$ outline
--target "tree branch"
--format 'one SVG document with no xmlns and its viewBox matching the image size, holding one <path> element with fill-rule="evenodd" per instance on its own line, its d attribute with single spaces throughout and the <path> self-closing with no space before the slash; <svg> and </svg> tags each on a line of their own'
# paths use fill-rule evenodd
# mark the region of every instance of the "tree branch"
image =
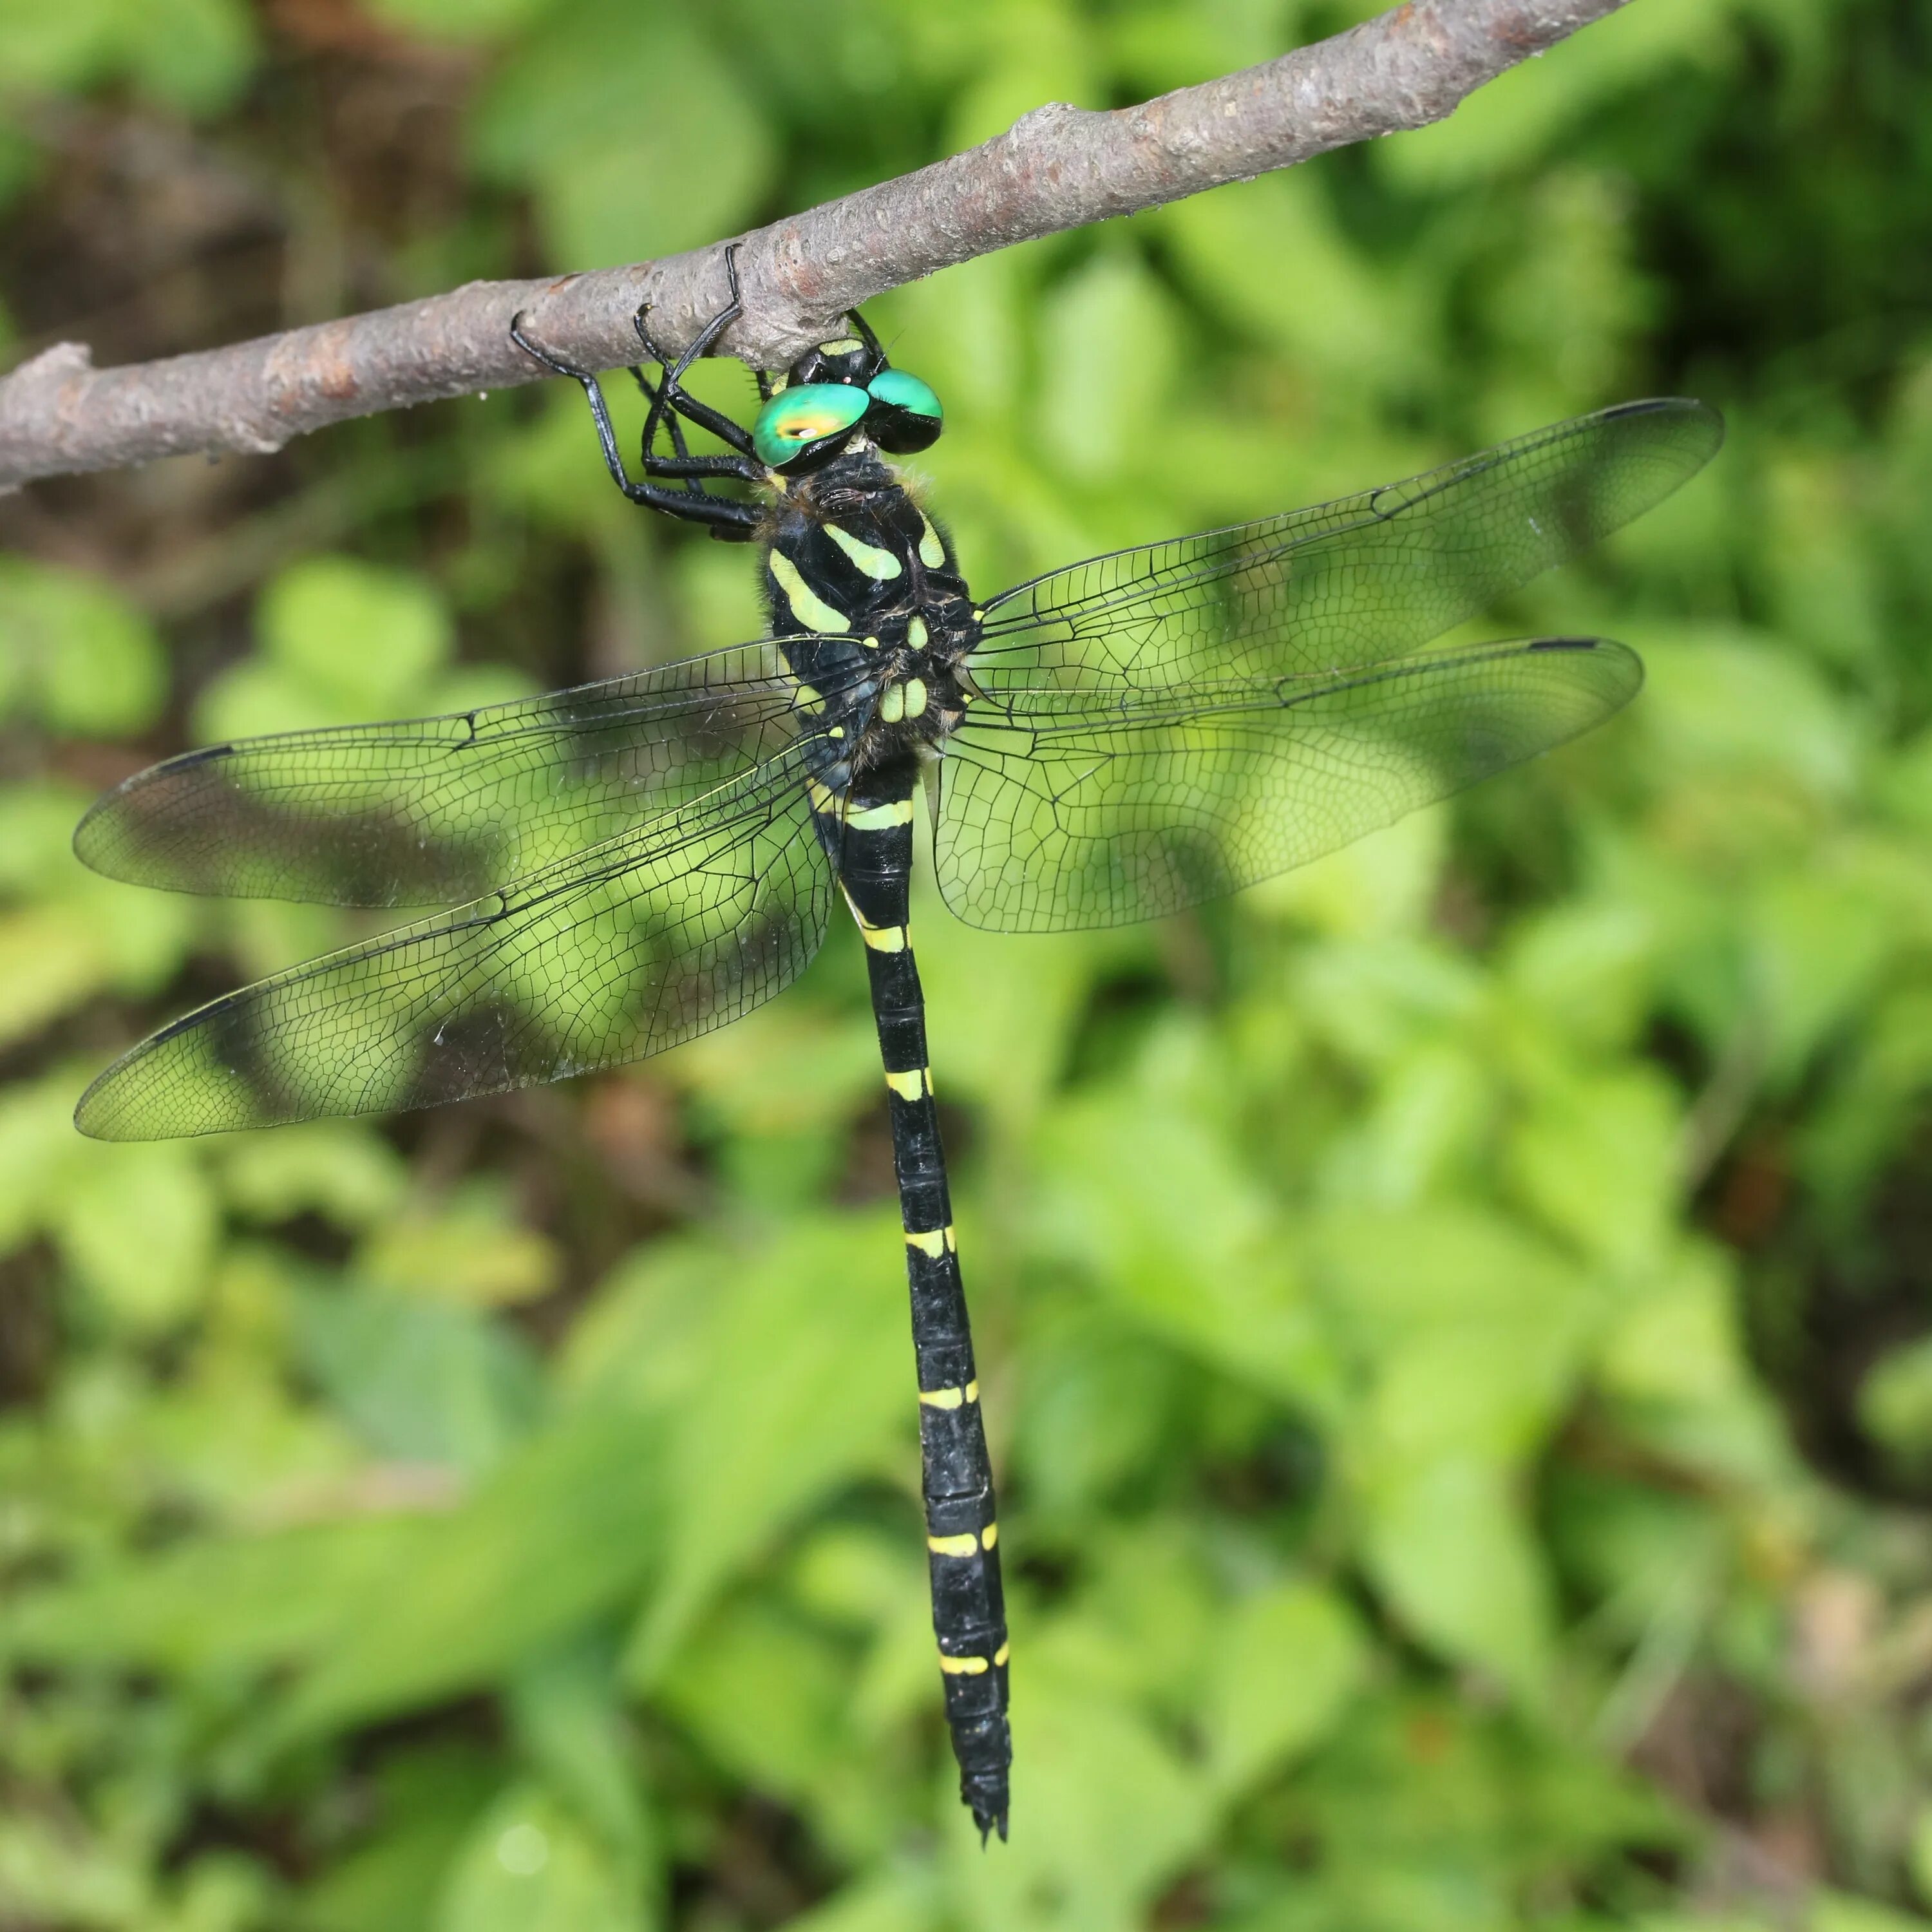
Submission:
<svg viewBox="0 0 1932 1932">
<path fill-rule="evenodd" d="M 1625 0 L 1412 0 L 1342 34 L 1240 73 L 1111 112 L 1048 104 L 982 146 L 776 223 L 745 237 L 740 262 L 746 309 L 723 346 L 754 367 L 780 368 L 830 331 L 845 310 L 888 289 L 1011 244 L 1162 204 L 1356 142 L 1435 122 L 1498 74 L 1624 4 Z M 653 335 L 669 349 L 681 348 L 725 298 L 720 245 L 650 262 L 542 280 L 478 282 L 431 298 L 166 360 L 96 370 L 84 345 L 58 344 L 0 381 L 0 489 L 41 476 L 110 468 L 194 451 L 273 452 L 296 435 L 359 415 L 536 380 L 544 374 L 509 341 L 508 323 L 520 309 L 533 337 L 576 367 L 603 370 L 638 359 L 632 316 L 648 301 Z"/>
</svg>

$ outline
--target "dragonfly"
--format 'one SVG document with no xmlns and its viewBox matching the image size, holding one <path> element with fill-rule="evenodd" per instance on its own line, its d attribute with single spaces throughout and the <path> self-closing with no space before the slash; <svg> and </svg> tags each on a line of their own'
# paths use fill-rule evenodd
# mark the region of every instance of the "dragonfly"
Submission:
<svg viewBox="0 0 1932 1932">
<path fill-rule="evenodd" d="M 512 331 L 540 364 L 583 385 L 607 468 L 632 501 L 754 548 L 770 626 L 761 640 L 571 690 L 436 718 L 273 734 L 193 751 L 140 772 L 93 806 L 75 836 L 80 857 L 113 878 L 187 892 L 438 911 L 204 1004 L 131 1048 L 88 1087 L 76 1113 L 82 1132 L 111 1140 L 190 1135 L 425 1107 L 631 1063 L 739 1018 L 800 976 L 842 898 L 862 938 L 889 1107 L 910 1294 L 933 1628 L 961 1794 L 982 1834 L 1006 1834 L 1010 1804 L 1009 1652 L 995 1499 L 909 922 L 916 798 L 922 794 L 938 890 L 955 916 L 1006 934 L 1046 934 L 1161 917 L 1302 864 L 1599 724 L 1637 692 L 1641 661 L 1616 641 L 1572 635 L 1441 645 L 1442 634 L 1668 496 L 1718 451 L 1721 417 L 1690 399 L 1634 401 L 1548 427 L 1420 476 L 1280 515 L 1087 559 L 976 602 L 950 538 L 890 460 L 930 447 L 944 420 L 934 389 L 892 363 L 862 317 L 759 385 L 750 428 L 689 394 L 682 379 L 741 312 L 734 254 L 726 254 L 730 298 L 675 361 L 658 350 L 641 310 L 642 478 L 628 473 L 599 381 Z M 688 428 L 709 432 L 724 452 L 694 454 Z"/>
</svg>

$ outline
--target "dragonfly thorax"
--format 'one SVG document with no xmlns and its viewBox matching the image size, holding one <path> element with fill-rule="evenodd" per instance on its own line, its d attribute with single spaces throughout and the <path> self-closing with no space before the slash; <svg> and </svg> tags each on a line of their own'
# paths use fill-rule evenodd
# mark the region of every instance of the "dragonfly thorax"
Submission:
<svg viewBox="0 0 1932 1932">
<path fill-rule="evenodd" d="M 772 515 L 764 578 L 773 634 L 805 693 L 807 730 L 829 736 L 828 759 L 843 772 L 862 771 L 894 754 L 936 743 L 962 722 L 968 702 L 958 667 L 979 639 L 978 620 L 946 539 L 888 466 L 869 450 L 853 451 L 788 488 Z"/>
</svg>

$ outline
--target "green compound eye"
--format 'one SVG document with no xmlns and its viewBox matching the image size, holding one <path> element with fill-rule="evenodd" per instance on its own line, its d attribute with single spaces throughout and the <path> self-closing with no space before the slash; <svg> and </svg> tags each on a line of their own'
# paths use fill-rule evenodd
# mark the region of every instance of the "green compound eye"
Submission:
<svg viewBox="0 0 1932 1932">
<path fill-rule="evenodd" d="M 773 469 L 782 468 L 807 447 L 853 427 L 864 415 L 869 403 L 867 391 L 843 383 L 812 383 L 791 388 L 773 396 L 760 410 L 751 430 L 754 448 L 760 459 Z"/>
<path fill-rule="evenodd" d="M 935 421 L 940 420 L 943 413 L 940 402 L 934 390 L 921 379 L 902 370 L 890 367 L 878 372 L 868 386 L 869 393 L 878 401 Z"/>
</svg>

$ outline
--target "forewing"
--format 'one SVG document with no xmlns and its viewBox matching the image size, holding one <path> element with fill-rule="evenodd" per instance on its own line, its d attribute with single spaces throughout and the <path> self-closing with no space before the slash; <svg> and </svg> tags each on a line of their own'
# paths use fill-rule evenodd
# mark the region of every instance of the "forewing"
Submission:
<svg viewBox="0 0 1932 1932">
<path fill-rule="evenodd" d="M 78 856 L 108 876 L 182 891 L 376 907 L 453 903 L 479 894 L 628 830 L 656 812 L 683 804 L 782 751 L 796 739 L 798 690 L 773 644 L 736 647 L 621 678 L 452 716 L 264 736 L 186 754 L 140 772 L 95 803 L 75 834 Z"/>
<path fill-rule="evenodd" d="M 1700 403 L 1667 399 L 1629 404 L 1551 427 L 1406 482 L 1269 520 L 1100 557 L 1016 587 L 986 607 L 983 640 L 965 663 L 975 694 L 964 726 L 947 740 L 934 841 L 940 882 L 950 907 L 971 923 L 1037 932 L 1118 922 L 1166 913 L 1298 864 L 1588 728 L 1634 693 L 1641 668 L 1620 646 L 1568 640 L 1432 654 L 1428 641 L 1660 501 L 1708 460 L 1722 441 L 1722 419 Z"/>
<path fill-rule="evenodd" d="M 82 1131 L 107 1140 L 151 1138 L 271 1125 L 320 1116 L 400 1111 L 554 1080 L 652 1054 L 740 1017 L 794 980 L 823 941 L 832 879 L 806 802 L 802 750 L 796 748 L 683 806 L 468 905 L 282 973 L 202 1007 L 131 1050 L 88 1088 L 76 1115 Z"/>
<path fill-rule="evenodd" d="M 1163 915 L 1298 866 L 1590 728 L 1628 701 L 1642 680 L 1636 654 L 1610 640 L 1565 638 L 1420 653 L 1339 676 L 1279 679 L 1264 685 L 1204 685 L 1111 709 L 1076 693 L 1040 694 L 1022 711 L 977 703 L 946 746 L 934 838 L 937 879 L 947 905 L 969 924 L 1008 932 L 1037 932 L 1106 926 Z"/>
<path fill-rule="evenodd" d="M 1346 674 L 1409 652 L 1653 506 L 1703 466 L 1722 441 L 1722 418 L 1703 404 L 1678 398 L 1630 404 L 1546 428 L 1416 478 L 1270 519 L 1101 556 L 1016 586 L 986 607 L 984 643 L 968 662 L 973 676 L 994 700 L 1023 709 L 1030 694 L 1072 690 L 1106 698 L 1219 682 Z"/>
</svg>

